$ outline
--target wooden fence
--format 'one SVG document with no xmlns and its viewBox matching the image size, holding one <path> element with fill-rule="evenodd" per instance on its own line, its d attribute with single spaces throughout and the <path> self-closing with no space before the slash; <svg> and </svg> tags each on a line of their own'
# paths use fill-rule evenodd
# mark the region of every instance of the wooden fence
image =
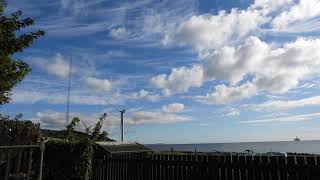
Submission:
<svg viewBox="0 0 320 180">
<path fill-rule="evenodd" d="M 29 180 L 35 179 L 40 180 L 42 179 L 42 174 L 43 156 L 45 145 L 44 141 L 40 143 L 42 144 L 36 145 L 20 145 L 4 146 L 0 146 L 0 180 L 13 180 L 17 179 L 22 180 L 22 179 Z M 39 170 L 32 169 L 36 165 L 32 165 L 35 163 L 34 151 L 39 151 L 40 149 L 40 153 L 35 153 L 39 155 L 39 166 L 36 166 Z M 38 175 L 34 174 L 38 171 Z"/>
<path fill-rule="evenodd" d="M 290 156 L 286 157 L 278 156 L 261 156 L 227 155 L 152 155 L 109 155 L 104 157 L 104 159 L 95 159 L 93 162 L 93 171 L 94 179 L 99 180 L 320 180 L 320 156 Z"/>
</svg>

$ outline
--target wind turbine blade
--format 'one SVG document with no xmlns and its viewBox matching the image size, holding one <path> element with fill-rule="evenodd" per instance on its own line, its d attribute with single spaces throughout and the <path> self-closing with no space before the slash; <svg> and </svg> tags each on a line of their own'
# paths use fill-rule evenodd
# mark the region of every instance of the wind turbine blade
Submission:
<svg viewBox="0 0 320 180">
<path fill-rule="evenodd" d="M 113 108 L 120 112 L 122 111 L 114 106 L 115 105 L 110 104 Z"/>
<path fill-rule="evenodd" d="M 88 128 L 84 121 L 82 119 L 81 121 L 83 125 L 86 129 Z"/>
</svg>

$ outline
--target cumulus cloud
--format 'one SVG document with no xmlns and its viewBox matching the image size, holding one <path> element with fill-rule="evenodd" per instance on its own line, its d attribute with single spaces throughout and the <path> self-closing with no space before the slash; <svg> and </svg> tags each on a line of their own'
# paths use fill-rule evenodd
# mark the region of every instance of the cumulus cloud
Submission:
<svg viewBox="0 0 320 180">
<path fill-rule="evenodd" d="M 178 31 L 175 35 L 175 41 L 193 46 L 196 50 L 200 52 L 215 49 L 224 46 L 244 37 L 251 33 L 251 31 L 256 29 L 262 24 L 266 23 L 268 20 L 260 11 L 253 9 L 244 10 L 232 9 L 230 13 L 226 13 L 225 11 L 220 11 L 218 15 L 205 15 L 193 16 L 185 22 L 180 26 Z"/>
<path fill-rule="evenodd" d="M 202 85 L 203 81 L 203 71 L 202 67 L 198 65 L 193 65 L 195 66 L 189 67 L 173 68 L 170 74 L 169 75 L 163 74 L 156 76 L 151 78 L 150 82 L 154 87 L 162 89 L 165 95 L 170 95 L 179 92 L 187 92 L 189 88 L 194 87 L 199 87 Z"/>
<path fill-rule="evenodd" d="M 246 41 L 246 43 L 235 49 L 227 50 L 227 54 L 223 51 L 218 56 L 214 55 L 211 59 L 208 60 L 205 71 L 206 78 L 213 78 L 213 77 L 225 80 L 232 84 L 236 84 L 244 79 L 246 75 L 250 75 L 254 77 L 251 83 L 241 86 L 228 88 L 224 86 L 218 86 L 218 89 L 210 97 L 225 97 L 222 95 L 231 96 L 225 101 L 229 103 L 228 99 L 233 100 L 237 100 L 243 98 L 247 98 L 254 95 L 258 92 L 265 91 L 273 93 L 282 93 L 294 88 L 298 85 L 299 81 L 303 79 L 308 75 L 316 72 L 319 67 L 320 59 L 320 53 L 316 49 L 320 48 L 320 39 L 303 39 L 301 38 L 294 42 L 286 43 L 283 47 L 277 48 L 267 44 L 256 38 L 252 37 Z M 231 92 L 236 92 L 237 96 L 236 96 Z M 216 101 L 211 99 L 211 102 L 220 102 Z M 219 69 L 223 69 L 225 71 L 219 71 Z"/>
<path fill-rule="evenodd" d="M 309 20 L 320 16 L 320 8 L 315 8 L 320 6 L 320 2 L 316 0 L 304 1 L 282 0 L 273 0 L 267 1 L 261 0 L 257 0 L 245 10 L 233 9 L 229 12 L 221 11 L 216 15 L 207 14 L 203 15 L 194 15 L 182 23 L 168 36 L 174 43 L 191 46 L 199 55 L 202 61 L 192 67 L 187 67 L 173 68 L 169 74 L 161 74 L 152 78 L 150 81 L 154 87 L 162 89 L 165 95 L 171 95 L 177 93 L 185 93 L 192 87 L 201 87 L 205 81 L 210 81 L 217 80 L 222 81 L 223 85 L 218 85 L 213 92 L 201 98 L 208 100 L 208 103 L 216 103 L 221 104 L 228 103 L 253 96 L 262 92 L 277 93 L 284 93 L 296 87 L 300 81 L 304 79 L 309 75 L 315 73 L 319 67 L 320 59 L 320 54 L 318 50 L 320 47 L 319 39 L 298 38 L 296 41 L 279 44 L 270 44 L 259 39 L 259 30 L 267 33 L 267 28 L 285 28 L 290 24 Z"/>
<path fill-rule="evenodd" d="M 93 77 L 87 77 L 85 80 L 85 82 L 88 87 L 93 89 L 97 91 L 107 91 L 111 90 L 112 86 L 110 81 L 106 79 L 100 79 Z"/>
<path fill-rule="evenodd" d="M 152 102 L 155 102 L 159 100 L 160 96 L 157 94 L 152 94 L 148 91 L 143 89 L 138 92 L 134 93 L 133 93 L 131 97 L 128 99 L 146 99 Z"/>
<path fill-rule="evenodd" d="M 56 54 L 53 58 L 49 60 L 39 59 L 35 59 L 34 63 L 39 66 L 50 74 L 53 75 L 54 75 L 60 78 L 67 78 L 69 74 L 70 71 L 69 66 L 70 66 L 69 64 L 61 54 Z M 74 70 L 73 71 L 74 73 Z"/>
<path fill-rule="evenodd" d="M 320 1 L 316 0 L 301 0 L 297 2 L 299 3 L 292 6 L 292 7 L 285 11 L 284 11 L 279 15 L 275 17 L 272 21 L 272 26 L 277 29 L 284 29 L 291 25 L 289 24 L 296 23 L 306 21 L 311 19 L 320 15 Z"/>
<path fill-rule="evenodd" d="M 185 107 L 184 104 L 178 103 L 171 103 L 173 104 L 164 105 L 162 108 L 163 111 L 166 112 L 179 112 L 183 111 Z"/>
<path fill-rule="evenodd" d="M 249 37 L 244 44 L 237 47 L 226 47 L 221 50 L 216 52 L 215 54 L 207 59 L 204 71 L 206 79 L 210 79 L 215 78 L 224 80 L 232 84 L 235 84 L 243 80 L 246 75 L 252 75 L 256 77 L 256 81 L 255 84 L 261 89 L 273 92 L 284 92 L 294 87 L 298 84 L 299 80 L 309 73 L 313 72 L 320 62 L 320 53 L 315 52 L 320 46 L 320 39 L 305 39 L 301 38 L 294 42 L 290 42 L 283 45 L 283 47 L 274 47 L 262 41 L 256 37 Z"/>
<path fill-rule="evenodd" d="M 319 106 L 320 104 L 320 96 L 313 96 L 315 97 L 301 98 L 303 99 L 293 100 L 272 100 L 265 102 L 261 104 L 255 104 L 249 105 L 249 108 L 260 111 L 271 110 L 285 110 L 303 107 L 314 106 Z"/>
<path fill-rule="evenodd" d="M 247 83 L 237 87 L 228 87 L 224 85 L 219 85 L 215 87 L 215 91 L 206 95 L 197 97 L 199 100 L 200 101 L 210 104 L 226 104 L 239 100 L 246 98 L 248 98 L 256 94 L 257 92 L 257 90 L 255 86 L 251 83 Z"/>
<path fill-rule="evenodd" d="M 162 74 L 151 79 L 152 84 L 156 87 L 161 88 L 170 95 L 173 92 L 187 92 L 190 87 L 200 87 L 204 81 L 221 80 L 230 84 L 230 86 L 223 84 L 215 87 L 215 91 L 201 98 L 206 100 L 210 103 L 224 104 L 253 96 L 261 92 L 279 93 L 283 93 L 297 86 L 299 82 L 311 74 L 317 73 L 317 69 L 319 69 L 320 59 L 320 54 L 318 50 L 320 47 L 320 39 L 310 39 L 300 38 L 293 42 L 289 42 L 280 47 L 268 44 L 256 37 L 250 37 L 242 44 L 238 46 L 227 46 L 209 56 L 199 64 L 195 65 L 191 68 L 174 68 L 169 75 Z M 243 85 L 238 85 L 240 83 Z"/>
<path fill-rule="evenodd" d="M 122 27 L 117 27 L 119 28 L 115 28 L 111 29 L 110 34 L 111 37 L 116 39 L 120 39 L 118 40 L 124 39 L 128 37 L 129 33 L 126 28 Z"/>
<path fill-rule="evenodd" d="M 250 73 L 253 74 L 260 70 L 264 66 L 261 66 L 265 57 L 268 56 L 269 46 L 256 37 L 251 37 L 246 40 L 244 44 L 239 45 L 238 47 L 228 46 L 223 47 L 221 50 L 217 51 L 210 56 L 206 58 L 204 68 L 204 75 L 206 80 L 218 79 L 223 80 L 230 83 L 234 85 L 243 79 L 244 76 Z"/>
</svg>

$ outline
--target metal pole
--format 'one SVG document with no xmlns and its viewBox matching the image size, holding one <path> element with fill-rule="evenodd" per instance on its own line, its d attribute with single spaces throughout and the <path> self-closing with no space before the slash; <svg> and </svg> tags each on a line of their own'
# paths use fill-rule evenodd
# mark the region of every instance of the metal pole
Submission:
<svg viewBox="0 0 320 180">
<path fill-rule="evenodd" d="M 124 132 L 124 127 L 123 118 L 124 112 L 121 112 L 121 142 L 123 142 Z"/>
<path fill-rule="evenodd" d="M 69 74 L 68 87 L 67 101 L 67 105 L 66 120 L 66 127 L 69 123 L 69 115 L 70 103 L 70 99 L 71 83 L 72 67 L 72 56 L 70 60 L 69 70 Z"/>
<path fill-rule="evenodd" d="M 39 175 L 39 179 L 37 180 L 42 180 L 42 174 L 43 160 L 43 156 L 45 148 L 45 143 L 46 142 L 42 141 L 40 147 L 41 154 L 40 155 L 40 164 Z"/>
</svg>

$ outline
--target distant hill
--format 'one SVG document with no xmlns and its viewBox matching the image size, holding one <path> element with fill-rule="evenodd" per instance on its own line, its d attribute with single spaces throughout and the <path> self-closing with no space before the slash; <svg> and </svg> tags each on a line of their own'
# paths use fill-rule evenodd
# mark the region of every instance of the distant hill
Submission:
<svg viewBox="0 0 320 180">
<path fill-rule="evenodd" d="M 41 137 L 45 139 L 52 138 L 63 139 L 65 135 L 65 130 L 56 130 L 44 129 L 39 130 L 41 131 Z M 79 136 L 79 139 L 86 138 L 88 135 L 86 133 L 78 131 L 73 132 L 75 133 L 78 138 Z M 114 141 L 114 140 L 107 137 L 102 137 L 98 140 L 101 141 Z"/>
</svg>

